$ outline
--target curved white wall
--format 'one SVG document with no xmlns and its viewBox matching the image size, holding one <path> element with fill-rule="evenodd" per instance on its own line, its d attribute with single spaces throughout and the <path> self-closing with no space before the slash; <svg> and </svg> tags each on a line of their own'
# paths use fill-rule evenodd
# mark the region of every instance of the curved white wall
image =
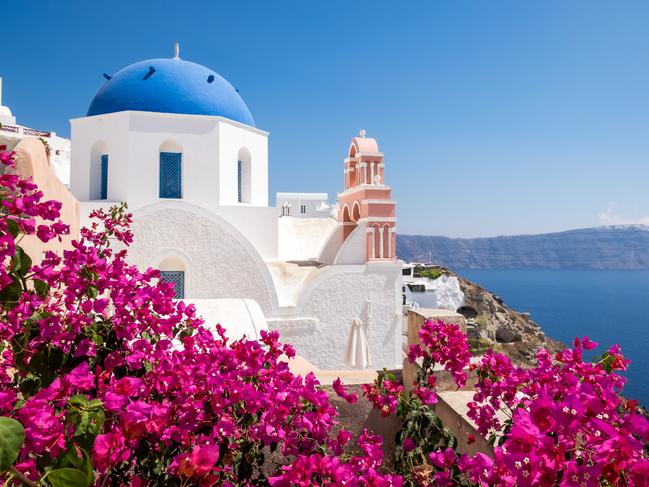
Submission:
<svg viewBox="0 0 649 487">
<path fill-rule="evenodd" d="M 363 264 L 367 261 L 366 256 L 367 252 L 366 248 L 367 244 L 367 226 L 365 222 L 359 222 L 356 227 L 342 244 L 335 258 L 335 265 L 350 264 Z"/>
<path fill-rule="evenodd" d="M 277 300 L 271 277 L 263 261 L 247 239 L 227 222 L 219 217 L 199 209 L 164 207 L 154 207 L 135 213 L 133 226 L 134 242 L 129 251 L 129 261 L 143 268 L 151 267 L 156 268 L 166 259 L 175 255 L 184 263 L 187 274 L 185 299 L 234 298 L 254 299 L 268 316 L 277 306 Z"/>
</svg>

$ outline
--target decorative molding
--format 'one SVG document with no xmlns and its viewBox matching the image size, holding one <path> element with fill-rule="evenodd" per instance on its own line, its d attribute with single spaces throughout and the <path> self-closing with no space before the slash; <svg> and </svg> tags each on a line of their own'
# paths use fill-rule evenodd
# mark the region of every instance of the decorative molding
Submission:
<svg viewBox="0 0 649 487">
<path fill-rule="evenodd" d="M 383 200 L 371 199 L 367 199 L 360 202 L 363 204 L 379 204 L 392 205 L 396 205 L 396 202 L 392 200 Z"/>
<path fill-rule="evenodd" d="M 396 221 L 396 217 L 366 217 L 358 219 L 358 222 L 379 223 L 395 223 Z"/>
</svg>

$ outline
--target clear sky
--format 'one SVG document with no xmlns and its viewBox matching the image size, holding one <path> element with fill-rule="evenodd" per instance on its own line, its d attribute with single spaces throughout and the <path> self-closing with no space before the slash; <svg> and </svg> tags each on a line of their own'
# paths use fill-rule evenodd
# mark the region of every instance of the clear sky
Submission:
<svg viewBox="0 0 649 487">
<path fill-rule="evenodd" d="M 110 73 L 141 59 L 173 56 L 173 42 L 181 42 L 181 57 L 212 67 L 239 89 L 259 127 L 270 132 L 270 191 L 328 191 L 332 199 L 343 186 L 342 162 L 350 139 L 362 128 L 378 140 L 386 161 L 386 176 L 398 205 L 398 232 L 455 236 L 480 236 L 542 232 L 615 223 L 649 222 L 649 1 L 614 1 L 319 1 L 63 1 L 1 0 L 0 76 L 4 78 L 4 101 L 24 125 L 69 135 L 69 119 L 84 115 L 91 100 L 103 82 L 102 72 Z"/>
</svg>

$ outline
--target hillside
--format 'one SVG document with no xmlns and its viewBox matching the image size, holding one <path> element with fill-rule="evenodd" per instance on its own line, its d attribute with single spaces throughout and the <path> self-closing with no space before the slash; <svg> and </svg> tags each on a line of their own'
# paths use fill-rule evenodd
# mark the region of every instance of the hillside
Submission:
<svg viewBox="0 0 649 487">
<path fill-rule="evenodd" d="M 452 238 L 436 236 L 397 235 L 397 249 L 398 257 L 409 262 L 429 262 L 454 269 L 471 268 L 518 268 L 593 269 L 649 269 L 649 226 L 641 225 L 620 225 L 614 226 L 598 227 L 535 235 L 502 236 L 489 238 Z"/>
</svg>

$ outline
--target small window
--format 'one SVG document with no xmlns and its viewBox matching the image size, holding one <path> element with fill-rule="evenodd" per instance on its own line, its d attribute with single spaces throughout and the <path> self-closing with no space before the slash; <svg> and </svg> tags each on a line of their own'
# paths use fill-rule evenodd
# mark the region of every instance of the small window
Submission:
<svg viewBox="0 0 649 487">
<path fill-rule="evenodd" d="M 237 166 L 237 183 L 238 197 L 237 201 L 240 203 L 243 202 L 243 190 L 242 185 L 243 187 L 242 174 L 242 161 L 238 159 Z"/>
<path fill-rule="evenodd" d="M 160 177 L 159 198 L 182 198 L 182 154 L 174 152 L 160 152 Z"/>
<path fill-rule="evenodd" d="M 175 290 L 174 298 L 179 299 L 184 299 L 184 271 L 160 271 L 160 281 L 167 283 L 172 283 L 174 286 L 174 292 Z"/>
<path fill-rule="evenodd" d="M 412 268 L 406 268 L 402 269 L 402 275 L 405 276 L 412 276 Z"/>
<path fill-rule="evenodd" d="M 408 284 L 408 287 L 411 292 L 416 293 L 425 293 L 425 286 L 422 284 Z"/>
<path fill-rule="evenodd" d="M 101 156 L 101 166 L 100 189 L 100 200 L 107 200 L 107 191 L 108 169 L 108 156 L 109 155 L 105 154 Z"/>
<path fill-rule="evenodd" d="M 302 214 L 306 214 L 307 207 L 305 206 L 307 205 L 301 205 L 300 208 L 300 213 Z"/>
</svg>

